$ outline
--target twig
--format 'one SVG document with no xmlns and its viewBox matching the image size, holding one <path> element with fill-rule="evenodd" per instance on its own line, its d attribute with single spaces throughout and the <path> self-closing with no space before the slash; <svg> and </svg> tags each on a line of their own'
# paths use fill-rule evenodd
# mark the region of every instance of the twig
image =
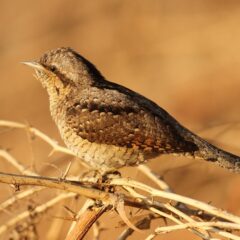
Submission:
<svg viewBox="0 0 240 240">
<path fill-rule="evenodd" d="M 152 215 L 157 218 L 164 217 L 172 221 L 178 225 L 174 225 L 156 228 L 154 233 L 147 237 L 148 240 L 155 238 L 158 234 L 185 229 L 189 230 L 203 239 L 214 240 L 208 233 L 215 233 L 223 237 L 234 240 L 240 239 L 237 235 L 227 232 L 229 230 L 240 230 L 240 217 L 236 216 L 205 203 L 173 193 L 169 186 L 157 176 L 147 167 L 142 165 L 137 168 L 148 177 L 162 189 L 162 191 L 139 182 L 124 178 L 109 180 L 108 182 L 98 183 L 96 179 L 76 181 L 65 180 L 70 168 L 70 164 L 60 179 L 48 178 L 39 176 L 34 172 L 28 170 L 5 150 L 0 150 L 0 156 L 5 159 L 23 174 L 33 175 L 31 176 L 25 176 L 21 175 L 0 173 L 0 182 L 12 184 L 18 187 L 22 185 L 32 185 L 58 189 L 70 192 L 69 197 L 79 194 L 91 199 L 100 201 L 102 208 L 82 208 L 80 218 L 77 216 L 78 221 L 73 223 L 69 236 L 69 240 L 82 238 L 92 225 L 98 218 L 98 213 L 101 217 L 101 209 L 108 206 L 112 206 L 117 210 L 124 221 L 130 228 L 124 232 L 127 233 L 133 232 L 133 229 L 137 230 L 139 221 L 133 226 L 131 222 L 127 219 L 123 205 L 131 206 L 147 210 L 149 216 Z M 72 152 L 66 148 L 61 146 L 41 131 L 23 124 L 9 121 L 0 121 L 0 126 L 23 129 L 40 138 L 52 147 L 52 153 L 57 151 L 68 155 L 75 156 Z M 17 201 L 31 195 L 35 192 L 28 190 L 11 198 L 0 205 L 0 211 L 13 204 Z M 1 231 L 5 231 L 12 226 L 28 216 L 29 212 L 25 211 L 9 221 L 0 227 Z M 55 201 L 53 198 L 52 200 L 37 207 L 34 211 L 43 209 Z M 165 203 L 155 199 L 157 196 L 168 201 L 174 201 L 175 205 Z M 124 189 L 128 191 L 120 194 L 115 189 Z M 106 192 L 105 188 L 112 189 L 111 192 Z M 189 208 L 192 207 L 197 210 Z"/>
<path fill-rule="evenodd" d="M 93 225 L 93 240 L 100 240 L 100 235 L 101 233 L 104 229 L 100 226 L 100 222 L 97 220 Z"/>
<path fill-rule="evenodd" d="M 165 181 L 163 181 L 158 177 L 145 165 L 140 165 L 139 164 L 138 169 L 147 176 L 154 182 L 163 190 L 167 192 L 172 192 L 172 191 L 169 186 Z"/>
<path fill-rule="evenodd" d="M 79 194 L 92 199 L 100 200 L 107 203 L 115 203 L 116 201 L 116 197 L 112 194 L 106 192 L 100 191 L 96 189 L 84 186 L 84 184 L 83 183 L 81 187 L 81 183 L 73 181 L 51 178 L 36 176 L 28 176 L 13 174 L 0 173 L 0 182 L 19 186 L 22 185 L 28 185 L 43 186 L 45 187 L 58 189 L 62 190 Z"/>
<path fill-rule="evenodd" d="M 65 194 L 61 194 L 47 202 L 41 205 L 37 206 L 34 210 L 35 213 L 41 213 L 45 211 L 51 207 L 53 206 L 60 201 L 64 200 L 65 199 L 75 196 L 75 194 L 73 193 L 67 193 L 69 194 L 63 193 Z M 18 215 L 14 218 L 10 220 L 6 223 L 4 225 L 0 226 L 0 235 L 7 231 L 8 229 L 12 227 L 19 222 L 29 217 L 31 213 L 30 211 L 25 211 Z"/>
<path fill-rule="evenodd" d="M 74 228 L 70 232 L 67 237 L 66 240 L 79 240 L 83 239 L 93 224 L 99 219 L 101 215 L 109 209 L 109 205 L 104 205 L 100 207 L 93 207 L 89 208 L 80 215 L 78 219 Z"/>
<path fill-rule="evenodd" d="M 19 193 L 8 199 L 4 202 L 3 201 L 0 205 L 0 213 L 8 208 L 14 204 L 18 201 L 28 197 L 39 191 L 43 190 L 45 188 L 39 187 L 37 187 L 33 189 L 29 189 Z"/>
<path fill-rule="evenodd" d="M 91 199 L 87 199 L 83 205 L 80 210 L 76 215 L 75 213 L 74 219 L 75 217 L 75 221 L 73 221 L 68 231 L 68 234 L 67 235 L 72 231 L 75 226 L 77 222 L 76 221 L 89 207 L 94 205 L 94 201 Z"/>
<path fill-rule="evenodd" d="M 182 223 L 181 221 L 172 214 L 169 214 L 154 207 L 149 207 L 149 210 L 151 210 L 151 212 L 158 214 L 160 216 L 170 220 L 176 223 L 181 225 Z M 124 186 L 124 187 L 127 191 L 131 193 L 132 196 L 139 198 L 139 197 L 144 198 L 144 195 L 137 193 L 136 191 L 129 187 Z M 193 232 L 197 235 L 204 239 L 208 240 L 212 239 L 207 236 L 206 237 L 206 233 L 202 233 L 200 229 L 200 231 L 193 229 L 188 229 Z M 176 213 L 177 209 L 173 207 L 172 207 L 171 211 Z M 169 209 L 167 206 L 169 205 L 167 204 L 162 204 L 161 203 L 162 207 L 167 207 L 165 208 Z M 180 214 L 176 214 L 179 216 L 179 215 L 181 216 Z M 175 211 L 172 210 L 175 209 Z M 193 219 L 192 221 L 194 221 Z M 182 214 L 183 216 L 183 213 Z"/>
<path fill-rule="evenodd" d="M 16 122 L 3 120 L 0 120 L 0 126 L 8 127 L 13 128 L 24 129 L 28 131 L 34 135 L 37 136 L 50 145 L 53 149 L 53 150 L 50 154 L 57 151 L 60 152 L 70 155 L 75 156 L 75 154 L 68 149 L 64 147 L 61 147 L 57 142 L 53 140 L 45 134 L 37 129 L 33 127 L 30 127 L 24 124 Z"/>
<path fill-rule="evenodd" d="M 5 150 L 0 149 L 0 156 L 6 160 L 20 172 L 26 174 L 33 175 L 37 175 L 37 174 L 24 168 L 25 167 L 16 160 L 16 159 Z"/>
<path fill-rule="evenodd" d="M 140 165 L 139 167 L 138 165 L 139 170 L 143 173 L 159 186 L 164 191 L 169 192 L 173 192 L 169 186 L 166 182 L 162 180 L 148 167 L 144 165 Z M 182 224 L 182 222 L 180 221 L 171 214 L 171 215 L 157 209 L 153 207 L 151 207 L 150 210 L 156 213 L 156 212 L 160 215 L 167 218 L 167 219 L 171 219 L 174 223 L 175 222 L 179 224 Z M 192 218 L 182 212 L 178 210 L 174 207 L 169 204 L 165 204 L 163 205 L 168 209 L 169 209 L 168 205 L 171 207 L 171 211 L 175 213 L 175 214 L 178 213 L 177 215 L 190 222 L 195 222 Z M 209 236 L 206 231 L 201 231 L 201 228 L 199 231 L 195 229 L 188 229 L 193 232 L 197 235 L 201 237 L 203 239 L 210 240 Z M 187 208 L 187 206 L 182 204 L 183 207 L 184 205 L 184 208 Z"/>
<path fill-rule="evenodd" d="M 187 223 L 179 225 L 170 226 L 162 227 L 157 228 L 156 231 L 159 234 L 163 233 L 167 233 L 173 231 L 190 228 L 194 228 L 198 227 L 198 228 L 200 227 L 204 229 L 211 229 L 211 227 L 218 227 L 227 229 L 231 230 L 230 229 L 240 230 L 240 225 L 238 224 L 226 222 L 216 222 L 212 221 L 214 222 L 201 222 Z"/>
<path fill-rule="evenodd" d="M 120 178 L 118 179 L 112 179 L 110 182 L 111 185 L 123 186 L 127 186 L 137 188 L 147 192 L 151 194 L 151 196 L 166 198 L 170 200 L 173 200 L 177 202 L 181 202 L 188 205 L 195 207 L 204 211 L 206 211 L 214 215 L 232 222 L 240 224 L 240 217 L 238 217 L 225 211 L 216 208 L 208 204 L 201 202 L 197 200 L 186 197 L 173 193 L 166 192 L 159 190 L 153 188 L 145 184 L 129 179 L 126 179 Z"/>
<path fill-rule="evenodd" d="M 150 228 L 150 224 L 152 220 L 156 218 L 153 214 L 149 213 L 151 214 L 149 214 L 145 217 L 141 218 L 135 225 L 140 229 L 148 229 Z M 118 237 L 117 240 L 125 240 L 130 236 L 133 234 L 134 230 L 130 228 L 125 229 Z"/>
</svg>

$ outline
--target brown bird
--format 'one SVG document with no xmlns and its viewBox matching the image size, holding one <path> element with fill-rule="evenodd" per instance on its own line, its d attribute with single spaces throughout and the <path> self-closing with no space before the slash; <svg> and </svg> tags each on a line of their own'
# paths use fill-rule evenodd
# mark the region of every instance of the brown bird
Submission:
<svg viewBox="0 0 240 240">
<path fill-rule="evenodd" d="M 191 156 L 195 158 L 200 158 L 217 164 L 228 169 L 239 172 L 240 170 L 240 158 L 216 147 L 207 142 L 184 127 L 163 109 L 154 102 L 131 90 L 115 83 L 106 80 L 92 63 L 70 48 L 63 47 L 47 52 L 37 61 L 24 63 L 34 68 L 36 72 L 36 76 L 47 90 L 49 97 L 51 114 L 58 127 L 62 137 L 67 147 L 92 168 L 103 172 L 112 171 L 125 166 L 133 166 L 137 165 L 162 154 L 174 154 Z"/>
</svg>

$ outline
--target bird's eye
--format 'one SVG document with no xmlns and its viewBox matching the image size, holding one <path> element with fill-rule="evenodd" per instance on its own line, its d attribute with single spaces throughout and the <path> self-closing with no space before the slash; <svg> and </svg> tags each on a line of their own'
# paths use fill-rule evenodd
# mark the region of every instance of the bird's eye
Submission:
<svg viewBox="0 0 240 240">
<path fill-rule="evenodd" d="M 56 72 L 57 68 L 56 67 L 52 65 L 51 67 L 50 65 L 50 71 L 55 72 Z"/>
</svg>

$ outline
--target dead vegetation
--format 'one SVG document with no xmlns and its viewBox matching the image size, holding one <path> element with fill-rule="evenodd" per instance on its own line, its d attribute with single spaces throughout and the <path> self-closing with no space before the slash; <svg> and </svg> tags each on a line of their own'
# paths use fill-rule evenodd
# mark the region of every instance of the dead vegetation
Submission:
<svg viewBox="0 0 240 240">
<path fill-rule="evenodd" d="M 119 226 L 122 230 L 117 240 L 129 239 L 131 235 L 140 234 L 141 239 L 151 240 L 157 238 L 157 236 L 180 230 L 188 231 L 202 239 L 210 240 L 221 239 L 230 239 L 235 240 L 240 238 L 239 232 L 240 228 L 240 217 L 201 201 L 177 194 L 171 189 L 169 185 L 147 167 L 142 165 L 137 168 L 152 181 L 154 187 L 139 181 L 114 175 L 105 177 L 97 174 L 75 175 L 70 174 L 72 160 L 58 176 L 47 177 L 25 167 L 6 150 L 0 149 L 1 160 L 13 166 L 18 173 L 13 174 L 0 172 L 0 182 L 8 185 L 14 192 L 0 204 L 0 213 L 5 220 L 0 223 L 0 238 L 9 239 L 38 239 L 42 238 L 49 239 L 58 239 L 61 233 L 60 229 L 56 228 L 56 221 L 70 222 L 64 238 L 68 240 L 83 239 L 87 233 L 94 239 L 101 239 L 101 233 L 111 230 L 104 227 L 103 215 L 108 216 L 112 214 L 118 215 Z M 35 128 L 19 123 L 1 120 L 0 128 L 19 128 L 26 131 L 32 136 L 40 138 L 52 147 L 52 153 L 59 152 L 74 157 L 68 149 L 62 147 L 48 136 Z M 41 220 L 54 208 L 48 227 L 42 232 L 38 231 Z M 67 203 L 67 199 L 82 202 L 77 210 L 73 210 Z M 65 210 L 66 216 L 57 216 L 56 206 Z M 50 197 L 40 201 L 40 195 L 47 192 Z M 155 227 L 151 227 L 153 221 Z"/>
</svg>

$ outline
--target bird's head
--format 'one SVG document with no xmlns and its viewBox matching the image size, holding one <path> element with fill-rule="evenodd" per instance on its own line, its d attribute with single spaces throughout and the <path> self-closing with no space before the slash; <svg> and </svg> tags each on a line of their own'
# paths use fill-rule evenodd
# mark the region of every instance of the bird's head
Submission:
<svg viewBox="0 0 240 240">
<path fill-rule="evenodd" d="M 39 79 L 42 84 L 47 90 L 50 95 L 54 93 L 60 93 L 64 91 L 70 87 L 76 88 L 86 87 L 90 85 L 96 81 L 101 81 L 103 78 L 99 71 L 95 67 L 95 66 L 83 57 L 76 52 L 70 48 L 63 47 L 51 50 L 43 54 L 43 55 L 40 59 L 36 61 L 32 61 L 24 62 L 23 63 L 35 69 L 36 74 L 36 78 Z"/>
</svg>

